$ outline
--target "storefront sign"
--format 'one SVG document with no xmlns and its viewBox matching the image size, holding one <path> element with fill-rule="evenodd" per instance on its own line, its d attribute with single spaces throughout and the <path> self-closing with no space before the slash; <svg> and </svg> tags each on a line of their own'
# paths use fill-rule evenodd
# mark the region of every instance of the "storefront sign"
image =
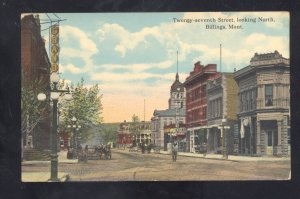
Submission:
<svg viewBox="0 0 300 199">
<path fill-rule="evenodd" d="M 51 26 L 51 72 L 57 72 L 59 69 L 59 65 L 58 67 L 59 61 L 59 28 L 58 24 Z"/>
</svg>

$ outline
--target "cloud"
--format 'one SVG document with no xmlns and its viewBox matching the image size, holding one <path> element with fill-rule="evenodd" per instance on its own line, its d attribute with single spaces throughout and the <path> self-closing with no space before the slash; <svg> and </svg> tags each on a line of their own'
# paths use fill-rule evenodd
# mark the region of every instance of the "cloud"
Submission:
<svg viewBox="0 0 300 199">
<path fill-rule="evenodd" d="M 85 32 L 76 27 L 70 26 L 62 26 L 61 28 L 60 35 L 62 38 L 63 39 L 67 41 L 72 40 L 72 42 L 78 42 L 80 46 L 80 48 L 86 51 L 86 53 L 90 54 L 94 54 L 98 52 L 98 50 L 95 43 L 91 40 Z"/>
<path fill-rule="evenodd" d="M 109 71 L 112 71 L 121 69 L 126 70 L 131 73 L 139 73 L 149 69 L 166 69 L 172 67 L 172 66 L 174 63 L 173 61 L 167 60 L 165 61 L 164 61 L 156 63 L 144 63 L 126 64 L 104 64 L 97 66 L 97 70 L 98 69 Z"/>
<path fill-rule="evenodd" d="M 117 81 L 117 82 L 130 81 L 144 80 L 152 78 L 165 79 L 171 80 L 169 79 L 174 79 L 174 73 L 155 74 L 156 73 L 131 73 L 127 72 L 123 73 L 102 72 L 98 72 L 100 73 L 95 73 L 91 74 L 91 80 L 96 81 L 112 82 Z"/>
<path fill-rule="evenodd" d="M 98 53 L 99 51 L 94 41 L 89 37 L 87 33 L 76 27 L 67 25 L 61 27 L 60 38 L 61 36 L 61 43 L 63 43 L 60 53 L 60 56 L 65 58 L 63 59 L 70 62 L 72 62 L 72 58 L 81 58 L 84 62 L 83 66 L 79 67 L 72 64 L 67 65 L 66 71 L 67 70 L 73 73 L 78 74 L 79 72 L 79 68 L 81 68 L 81 72 L 84 72 L 90 70 L 93 65 L 93 63 L 92 56 Z M 79 47 L 73 47 L 77 45 Z"/>
<path fill-rule="evenodd" d="M 65 66 L 64 69 L 64 70 L 69 72 L 73 74 L 78 74 L 82 73 L 82 69 L 73 65 L 74 64 L 69 64 Z"/>
</svg>

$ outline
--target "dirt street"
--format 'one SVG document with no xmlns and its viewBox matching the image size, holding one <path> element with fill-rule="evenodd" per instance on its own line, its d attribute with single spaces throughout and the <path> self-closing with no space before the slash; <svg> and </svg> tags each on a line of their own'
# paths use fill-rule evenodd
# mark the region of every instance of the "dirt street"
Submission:
<svg viewBox="0 0 300 199">
<path fill-rule="evenodd" d="M 290 168 L 290 161 L 266 161 L 244 162 L 206 159 L 200 158 L 179 156 L 177 162 L 172 162 L 171 155 L 155 154 L 143 154 L 136 152 L 130 152 L 122 150 L 118 150 L 114 149 L 112 152 L 112 160 L 90 160 L 86 163 L 66 164 L 68 163 L 59 163 L 59 172 L 65 172 L 69 173 L 71 177 L 71 181 L 201 181 L 236 180 L 261 180 L 284 179 L 288 179 Z M 38 165 L 22 165 L 22 171 L 26 172 L 41 171 L 50 171 L 50 164 L 40 164 Z"/>
</svg>

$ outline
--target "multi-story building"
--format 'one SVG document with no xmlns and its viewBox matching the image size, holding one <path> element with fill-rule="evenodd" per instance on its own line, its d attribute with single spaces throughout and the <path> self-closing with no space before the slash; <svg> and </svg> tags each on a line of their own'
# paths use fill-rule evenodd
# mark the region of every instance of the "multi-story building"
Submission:
<svg viewBox="0 0 300 199">
<path fill-rule="evenodd" d="M 155 110 L 151 119 L 152 127 L 152 135 L 154 140 L 154 144 L 158 146 L 162 147 L 166 150 L 165 146 L 168 140 L 165 139 L 167 135 L 165 135 L 164 127 L 172 124 L 176 126 L 176 119 L 178 125 L 186 123 L 185 122 L 185 109 L 167 109 L 165 110 Z"/>
<path fill-rule="evenodd" d="M 117 143 L 120 148 L 120 146 L 124 147 L 124 146 L 133 144 L 134 146 L 139 145 L 143 143 L 147 143 L 148 144 L 152 143 L 151 134 L 151 123 L 150 121 L 132 122 L 128 122 L 124 121 L 124 122 L 120 124 L 120 128 L 118 132 L 118 138 Z"/>
<path fill-rule="evenodd" d="M 224 146 L 222 145 L 226 144 L 226 152 L 229 154 L 233 154 L 234 150 L 234 132 L 235 129 L 233 125 L 237 123 L 237 119 L 236 115 L 238 106 L 238 88 L 236 83 L 233 77 L 233 73 L 221 73 L 213 79 L 207 82 L 207 133 L 207 153 L 221 153 Z M 230 127 L 229 129 L 221 129 L 222 125 Z M 224 119 L 226 119 L 226 123 L 224 123 Z M 223 118 L 223 123 L 221 122 Z"/>
<path fill-rule="evenodd" d="M 173 124 L 165 125 L 164 128 L 164 150 L 166 151 L 170 151 L 171 149 L 171 143 L 175 141 L 178 143 L 178 151 L 181 152 L 186 152 L 188 149 L 186 145 L 186 131 L 185 124 L 183 123 L 179 123 L 178 125 L 171 123 Z"/>
<path fill-rule="evenodd" d="M 154 144 L 161 147 L 164 147 L 166 142 L 164 132 L 164 126 L 171 124 L 174 124 L 185 123 L 185 90 L 183 85 L 179 80 L 179 76 L 177 72 L 176 75 L 175 80 L 171 86 L 170 91 L 169 105 L 169 109 L 163 110 L 155 110 L 151 119 L 152 127 L 152 139 L 154 140 Z"/>
<path fill-rule="evenodd" d="M 190 152 L 194 152 L 196 147 L 198 147 L 207 142 L 206 137 L 207 137 L 206 133 L 207 117 L 207 97 L 206 93 L 207 87 L 207 81 L 214 78 L 219 74 L 216 70 L 216 64 L 209 64 L 205 66 L 201 65 L 200 62 L 194 63 L 194 69 L 186 79 L 184 83 L 186 90 L 186 122 L 188 141 L 188 145 L 190 149 Z"/>
<path fill-rule="evenodd" d="M 22 16 L 21 23 L 21 59 L 22 81 L 22 131 L 22 146 L 44 150 L 49 148 L 50 123 L 51 119 L 49 117 L 50 111 L 50 107 L 44 107 L 51 103 L 45 103 L 38 106 L 37 99 L 38 92 L 43 92 L 48 96 L 50 96 L 49 86 L 50 82 L 50 66 L 51 66 L 45 47 L 45 41 L 41 35 L 41 29 L 39 16 L 28 15 Z M 39 109 L 37 113 L 36 109 Z"/>
<path fill-rule="evenodd" d="M 239 70 L 234 73 L 234 77 L 239 87 L 239 110 L 237 114 L 240 126 L 240 153 L 246 154 L 269 155 L 273 155 L 284 156 L 289 154 L 289 133 L 288 128 L 289 120 L 290 98 L 290 68 L 289 59 L 285 58 L 276 50 L 274 53 L 260 54 L 255 53 L 254 57 L 251 58 L 250 65 Z"/>
</svg>

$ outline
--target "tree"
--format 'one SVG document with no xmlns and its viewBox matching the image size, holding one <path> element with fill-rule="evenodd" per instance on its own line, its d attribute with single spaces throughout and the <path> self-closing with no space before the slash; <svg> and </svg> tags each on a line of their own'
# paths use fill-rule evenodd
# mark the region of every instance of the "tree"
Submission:
<svg viewBox="0 0 300 199">
<path fill-rule="evenodd" d="M 115 125 L 117 124 L 103 124 L 105 125 L 100 125 L 102 126 L 101 137 L 104 144 L 110 142 L 116 143 L 117 137 L 117 131 L 119 127 L 119 124 Z"/>
<path fill-rule="evenodd" d="M 38 101 L 37 96 L 40 92 L 48 93 L 46 89 L 45 83 L 42 78 L 37 78 L 31 81 L 26 82 L 24 77 L 22 76 L 21 99 L 21 132 L 23 137 L 26 138 L 25 135 L 31 135 L 38 124 L 45 119 L 48 120 L 49 112 L 50 106 L 49 108 L 49 103 L 46 103 Z"/>
<path fill-rule="evenodd" d="M 74 116 L 77 120 L 77 125 L 81 125 L 82 139 L 85 140 L 89 137 L 86 132 L 88 132 L 88 129 L 92 128 L 96 125 L 100 124 L 103 120 L 102 115 L 101 117 L 102 111 L 102 104 L 101 102 L 102 94 L 100 94 L 100 89 L 97 84 L 93 85 L 88 89 L 84 84 L 84 79 L 82 78 L 80 83 L 75 86 L 71 85 L 70 87 L 72 91 L 73 100 L 69 101 L 64 101 L 61 105 L 61 128 L 66 128 L 67 126 L 72 124 L 71 118 Z"/>
<path fill-rule="evenodd" d="M 140 120 L 138 116 L 134 114 L 132 117 L 132 122 L 135 123 L 141 122 L 140 121 Z"/>
<path fill-rule="evenodd" d="M 132 117 L 132 121 L 130 131 L 134 134 L 136 135 L 139 131 L 138 126 L 139 128 L 138 122 L 139 124 L 140 120 L 138 116 L 134 114 Z"/>
</svg>

